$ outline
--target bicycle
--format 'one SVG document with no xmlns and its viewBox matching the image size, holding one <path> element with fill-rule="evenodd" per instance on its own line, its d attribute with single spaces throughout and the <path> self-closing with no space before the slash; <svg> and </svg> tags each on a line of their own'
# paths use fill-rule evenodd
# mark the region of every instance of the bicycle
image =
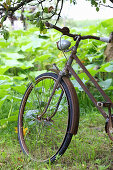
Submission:
<svg viewBox="0 0 113 170">
<path fill-rule="evenodd" d="M 54 72 L 49 72 L 42 74 L 35 78 L 35 82 L 31 83 L 28 87 L 25 93 L 21 102 L 18 119 L 18 136 L 20 144 L 22 151 L 26 154 L 32 159 L 41 162 L 53 162 L 63 155 L 70 143 L 73 135 L 76 135 L 78 130 L 80 113 L 79 115 L 79 104 L 76 92 L 74 86 L 70 79 L 71 74 L 75 78 L 92 101 L 97 109 L 99 110 L 106 121 L 105 124 L 105 131 L 113 142 L 113 115 L 110 110 L 113 109 L 113 103 L 110 99 L 98 84 L 82 63 L 77 56 L 77 49 L 81 40 L 89 39 L 93 39 L 98 40 L 105 42 L 110 43 L 113 37 L 113 33 L 112 32 L 109 38 L 103 38 L 95 36 L 88 35 L 84 36 L 77 34 L 71 34 L 69 28 L 66 27 L 60 28 L 47 22 L 46 23 L 47 28 L 53 28 L 61 32 L 62 34 L 73 38 L 74 41 L 76 41 L 75 45 L 69 49 L 70 45 L 70 42 L 66 40 L 61 40 L 57 42 L 57 46 L 59 50 L 66 51 L 71 51 L 71 54 L 66 62 L 65 66 L 61 72 L 58 67 L 54 63 Z M 97 101 L 85 85 L 81 80 L 71 66 L 74 59 L 90 79 L 95 86 L 105 99 L 105 102 Z M 104 112 L 104 107 L 108 107 L 108 113 Z M 26 133 L 24 132 L 26 128 Z"/>
</svg>

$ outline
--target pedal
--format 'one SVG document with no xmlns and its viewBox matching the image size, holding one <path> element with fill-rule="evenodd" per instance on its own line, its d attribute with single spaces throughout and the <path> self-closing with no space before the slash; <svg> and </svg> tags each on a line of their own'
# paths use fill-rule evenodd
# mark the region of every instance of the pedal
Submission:
<svg viewBox="0 0 113 170">
<path fill-rule="evenodd" d="M 97 106 L 100 107 L 110 107 L 111 105 L 111 103 L 107 102 L 97 102 Z"/>
</svg>

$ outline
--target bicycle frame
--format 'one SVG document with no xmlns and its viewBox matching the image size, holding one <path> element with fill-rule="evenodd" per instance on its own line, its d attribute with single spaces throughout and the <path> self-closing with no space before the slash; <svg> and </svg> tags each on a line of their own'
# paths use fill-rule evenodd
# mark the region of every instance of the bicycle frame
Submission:
<svg viewBox="0 0 113 170">
<path fill-rule="evenodd" d="M 95 106 L 101 113 L 105 119 L 109 119 L 107 118 L 109 117 L 107 113 L 103 110 L 102 106 L 102 102 L 97 102 L 95 98 L 88 89 L 82 81 L 77 74 L 73 69 L 71 65 L 72 65 L 73 60 L 77 60 L 76 61 L 78 64 L 86 74 L 92 82 L 98 91 L 99 91 L 106 101 L 105 107 L 108 107 L 109 116 L 111 114 L 111 106 L 113 109 L 113 103 L 96 81 L 86 68 L 79 59 L 76 54 L 77 53 L 77 49 L 80 41 L 82 39 L 78 38 L 76 41 L 76 43 L 72 52 L 65 66 L 64 70 L 59 72 L 59 76 L 57 82 L 56 80 L 55 86 L 52 93 L 46 108 L 47 109 L 50 102 L 57 86 L 61 78 L 62 77 L 67 75 L 68 77 L 68 73 L 71 73 L 76 80 L 86 93 L 94 104 Z M 45 110 L 42 115 L 40 116 L 43 116 L 45 112 Z M 58 69 L 57 72 L 58 74 Z"/>
<path fill-rule="evenodd" d="M 46 25 L 48 27 L 53 28 L 68 36 L 73 38 L 76 41 L 75 46 L 71 47 L 68 51 L 72 51 L 72 52 L 63 70 L 61 71 L 55 66 L 56 69 L 53 69 L 51 70 L 58 74 L 58 78 L 55 83 L 53 90 L 47 104 L 45 109 L 42 114 L 38 116 L 38 119 L 41 119 L 47 110 L 50 103 L 55 92 L 55 91 L 57 88 L 61 79 L 65 79 L 66 76 L 67 78 L 67 82 L 70 83 L 72 94 L 73 92 L 73 100 L 75 101 L 74 97 L 75 99 L 78 96 L 74 95 L 76 92 L 74 87 L 69 78 L 71 72 L 71 74 L 76 80 L 86 93 L 94 104 L 95 106 L 101 113 L 106 120 L 110 127 L 112 127 L 112 122 L 111 124 L 112 119 L 111 108 L 113 109 L 113 103 L 104 91 L 99 85 L 93 77 L 82 63 L 77 56 L 77 49 L 81 40 L 90 39 L 94 39 L 109 43 L 113 40 L 113 33 L 111 33 L 110 38 L 93 36 L 89 35 L 83 36 L 75 34 L 70 34 L 69 32 L 71 31 L 66 27 L 62 28 L 62 29 L 58 27 L 47 22 Z M 89 90 L 82 81 L 77 74 L 73 69 L 71 65 L 72 65 L 73 60 L 77 60 L 76 61 L 80 67 L 86 74 L 92 82 L 96 88 L 100 93 L 102 95 L 106 102 L 98 102 Z M 74 115 L 79 115 L 80 114 L 75 111 L 73 115 L 72 126 L 72 129 L 75 129 L 77 132 L 78 126 L 78 121 L 77 123 L 77 127 L 75 127 L 74 117 L 75 117 Z M 48 118 L 50 120 L 56 113 L 63 95 L 63 92 L 62 92 L 59 99 L 58 103 L 57 103 L 55 111 L 52 116 Z M 107 107 L 108 109 L 108 113 L 105 112 L 103 108 L 103 107 Z M 69 133 L 76 134 L 73 130 Z M 105 129 L 107 133 L 106 126 L 105 128 Z M 76 99 L 77 101 L 79 100 L 77 99 Z M 113 138 L 111 137 L 110 137 L 111 139 Z M 79 117 L 78 120 L 79 122 Z M 62 50 L 62 47 L 61 48 Z"/>
<path fill-rule="evenodd" d="M 101 113 L 106 120 L 108 117 L 108 116 L 99 104 L 94 97 L 90 92 L 83 82 L 81 80 L 77 74 L 76 73 L 71 66 L 71 64 L 67 63 L 66 68 L 74 77 L 76 79 L 79 84 L 83 89 L 92 101 L 97 108 Z M 106 101 L 106 102 L 110 103 L 112 108 L 113 108 L 113 103 L 103 90 L 98 84 L 96 81 L 86 68 L 82 63 L 77 56 L 78 55 L 71 55 L 70 57 L 73 61 L 73 59 L 76 60 L 76 61 L 86 74 L 98 90 L 104 98 Z"/>
<path fill-rule="evenodd" d="M 104 98 L 108 104 L 106 104 L 106 107 L 108 107 L 108 111 L 110 115 L 111 113 L 111 106 L 113 109 L 113 103 L 110 99 L 106 94 L 102 88 L 101 88 L 97 82 L 89 72 L 79 59 L 76 54 L 77 53 L 77 49 L 79 45 L 81 38 L 82 37 L 78 37 L 77 41 L 76 42 L 74 50 L 73 50 L 71 55 L 70 56 L 65 69 L 66 69 L 72 74 L 79 84 L 83 89 L 89 97 L 96 107 L 101 113 L 106 120 L 108 118 L 108 114 L 105 114 L 107 113 L 103 110 L 101 102 L 97 102 L 95 98 L 88 89 L 85 85 L 81 80 L 77 74 L 76 73 L 71 66 L 71 65 L 74 59 L 75 61 L 76 59 L 76 61 L 80 67 L 81 69 L 82 67 L 83 72 L 87 73 L 86 74 L 92 82 L 96 88 L 101 94 Z"/>
</svg>

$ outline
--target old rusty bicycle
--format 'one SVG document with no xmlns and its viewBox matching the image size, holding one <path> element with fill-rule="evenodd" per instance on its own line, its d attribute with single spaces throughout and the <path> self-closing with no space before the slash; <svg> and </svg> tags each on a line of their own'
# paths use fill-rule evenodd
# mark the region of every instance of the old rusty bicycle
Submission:
<svg viewBox="0 0 113 170">
<path fill-rule="evenodd" d="M 20 107 L 18 119 L 18 136 L 21 147 L 24 153 L 28 155 L 32 159 L 41 162 L 49 161 L 53 162 L 63 155 L 66 150 L 71 142 L 72 136 L 77 134 L 79 123 L 79 104 L 76 92 L 74 86 L 70 80 L 70 76 L 74 77 L 84 90 L 105 119 L 105 131 L 113 142 L 113 116 L 112 111 L 113 107 L 113 103 L 86 68 L 77 56 L 77 49 L 81 40 L 89 39 L 93 39 L 105 42 L 110 43 L 113 38 L 113 34 L 112 32 L 109 38 L 93 36 L 89 35 L 83 36 L 76 34 L 71 34 L 69 28 L 66 27 L 60 28 L 47 22 L 46 21 L 46 26 L 49 28 L 55 29 L 61 32 L 62 34 L 73 38 L 74 41 L 76 41 L 75 45 L 69 49 L 70 43 L 69 41 L 60 39 L 57 43 L 58 48 L 63 51 L 71 51 L 71 54 L 69 58 L 66 62 L 65 66 L 61 72 L 58 67 L 54 63 L 54 72 L 49 72 L 39 75 L 28 87 L 23 97 Z M 105 100 L 104 102 L 100 101 L 96 101 L 95 97 L 91 93 L 86 86 L 81 80 L 77 74 L 71 66 L 74 59 L 90 79 L 94 85 L 98 90 L 101 94 Z M 104 107 L 108 108 L 106 113 Z"/>
</svg>

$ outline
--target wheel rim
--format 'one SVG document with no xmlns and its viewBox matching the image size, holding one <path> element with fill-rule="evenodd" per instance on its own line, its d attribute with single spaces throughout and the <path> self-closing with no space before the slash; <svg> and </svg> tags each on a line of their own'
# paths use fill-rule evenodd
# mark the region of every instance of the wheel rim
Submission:
<svg viewBox="0 0 113 170">
<path fill-rule="evenodd" d="M 25 153 L 30 156 L 30 158 L 40 162 L 46 161 L 58 153 L 58 151 L 63 141 L 68 127 L 67 127 L 69 119 L 68 118 L 68 111 L 69 109 L 68 100 L 62 85 L 60 85 L 57 89 L 48 109 L 46 113 L 42 119 L 37 119 L 37 115 L 39 116 L 43 111 L 43 110 L 47 103 L 49 97 L 53 88 L 55 81 L 56 80 L 51 77 L 43 77 L 39 79 L 38 79 L 37 83 L 33 89 L 33 86 L 31 85 L 23 99 L 27 99 L 27 102 L 22 103 L 20 111 L 20 119 L 19 123 L 20 123 L 19 133 L 21 144 L 21 146 Z M 51 120 L 47 121 L 48 117 L 53 114 L 60 95 L 63 90 L 64 92 L 63 97 L 58 109 L 57 113 L 53 116 Z"/>
</svg>

